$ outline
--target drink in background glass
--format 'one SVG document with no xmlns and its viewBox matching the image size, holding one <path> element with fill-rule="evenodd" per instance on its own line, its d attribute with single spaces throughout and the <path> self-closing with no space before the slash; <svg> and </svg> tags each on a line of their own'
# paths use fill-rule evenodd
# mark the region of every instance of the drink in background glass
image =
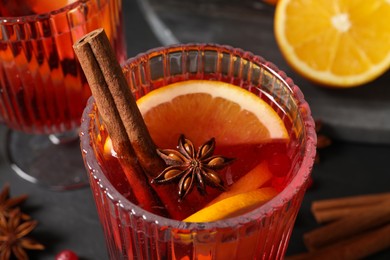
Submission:
<svg viewBox="0 0 390 260">
<path fill-rule="evenodd" d="M 277 195 L 263 205 L 253 210 L 234 217 L 210 222 L 196 223 L 180 221 L 202 208 L 218 195 L 219 191 L 208 191 L 206 196 L 197 195 L 196 188 L 181 202 L 177 202 L 177 186 L 170 186 L 172 201 L 176 202 L 175 215 L 168 218 L 156 215 L 138 206 L 132 195 L 132 191 L 138 188 L 128 183 L 116 158 L 121 155 L 112 156 L 105 147 L 107 136 L 92 97 L 83 115 L 81 130 L 81 145 L 99 215 L 103 225 L 110 259 L 283 259 L 296 216 L 300 206 L 312 168 L 316 141 L 314 125 L 309 108 L 297 86 L 272 64 L 253 54 L 225 46 L 196 44 L 194 45 L 181 45 L 153 50 L 129 60 L 124 66 L 124 73 L 134 94 L 137 99 L 157 89 L 179 82 L 193 82 L 187 80 L 210 80 L 231 83 L 255 94 L 258 98 L 266 101 L 275 111 L 285 124 L 289 138 L 288 142 L 276 140 L 262 144 L 249 144 L 229 145 L 235 141 L 216 138 L 216 154 L 237 158 L 236 161 L 221 174 L 226 181 L 232 183 L 264 162 L 270 165 L 282 165 L 284 173 L 280 174 L 279 168 L 269 167 L 272 176 L 265 186 L 277 190 Z M 152 119 L 157 114 L 143 115 L 157 147 L 173 149 L 177 144 L 178 135 L 174 129 L 191 129 L 192 135 L 199 134 L 194 142 L 196 148 L 211 136 L 201 136 L 214 131 L 212 123 L 198 124 L 192 127 L 182 123 L 172 124 Z M 188 113 L 188 122 L 193 123 L 191 116 L 196 113 Z M 275 162 L 275 156 L 279 158 L 288 158 Z M 215 128 L 216 137 L 219 129 Z M 206 114 L 205 119 L 211 122 Z M 150 124 L 150 120 L 157 124 Z"/>
<path fill-rule="evenodd" d="M 12 1 L 0 1 L 0 121 L 14 131 L 10 131 L 7 140 L 8 156 L 12 166 L 20 176 L 30 181 L 35 182 L 54 189 L 66 189 L 85 184 L 80 156 L 77 150 L 77 143 L 62 145 L 53 145 L 77 139 L 76 131 L 79 126 L 82 112 L 91 93 L 84 75 L 80 67 L 72 48 L 73 43 L 87 33 L 100 27 L 104 28 L 116 53 L 119 61 L 124 61 L 126 54 L 126 49 L 122 27 L 122 5 L 121 0 L 89 0 L 77 1 L 73 0 L 51 1 L 20 0 Z M 63 167 L 58 164 L 64 162 Z"/>
</svg>

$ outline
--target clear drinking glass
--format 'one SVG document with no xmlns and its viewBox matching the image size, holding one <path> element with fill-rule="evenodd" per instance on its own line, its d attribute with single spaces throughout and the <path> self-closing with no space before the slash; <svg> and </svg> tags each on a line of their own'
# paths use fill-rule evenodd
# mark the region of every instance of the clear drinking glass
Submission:
<svg viewBox="0 0 390 260">
<path fill-rule="evenodd" d="M 12 168 L 22 177 L 32 182 L 41 184 L 53 189 L 68 189 L 78 187 L 88 183 L 85 173 L 78 145 L 78 129 L 82 112 L 91 93 L 84 75 L 72 48 L 73 43 L 88 32 L 101 27 L 105 30 L 117 55 L 118 61 L 124 61 L 126 56 L 126 49 L 122 27 L 122 0 L 90 0 L 66 1 L 67 5 L 61 8 L 42 13 L 36 13 L 48 4 L 44 1 L 34 1 L 22 0 L 4 4 L 0 1 L 0 121 L 10 128 L 7 138 L 7 154 Z"/>
<path fill-rule="evenodd" d="M 188 44 L 155 49 L 131 59 L 124 66 L 124 73 L 136 99 L 152 90 L 174 82 L 196 79 L 218 80 L 231 83 L 258 94 L 259 98 L 266 97 L 272 101 L 271 106 L 290 126 L 289 136 L 297 142 L 292 142 L 288 150 L 293 162 L 292 171 L 288 178 L 285 188 L 267 203 L 252 211 L 233 218 L 211 222 L 199 223 L 189 223 L 161 217 L 146 211 L 127 199 L 126 188 L 117 184 L 125 184 L 124 176 L 116 176 L 115 172 L 109 171 L 100 147 L 102 124 L 93 98 L 90 99 L 83 115 L 80 134 L 82 151 L 96 205 L 104 231 L 110 259 L 280 259 L 284 257 L 292 229 L 305 192 L 312 168 L 315 154 L 316 135 L 310 109 L 298 87 L 284 73 L 262 58 L 245 51 L 226 46 L 207 44 Z"/>
</svg>

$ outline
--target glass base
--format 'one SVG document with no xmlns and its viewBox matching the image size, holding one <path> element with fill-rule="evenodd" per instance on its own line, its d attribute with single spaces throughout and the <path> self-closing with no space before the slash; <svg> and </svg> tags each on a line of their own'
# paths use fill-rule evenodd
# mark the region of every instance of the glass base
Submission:
<svg viewBox="0 0 390 260">
<path fill-rule="evenodd" d="M 31 135 L 15 131 L 9 130 L 7 134 L 6 145 L 6 153 L 11 167 L 19 176 L 28 181 L 45 187 L 46 188 L 57 191 L 75 189 L 88 185 L 88 177 L 85 170 L 82 158 L 78 136 L 76 131 L 66 133 L 59 135 Z"/>
</svg>

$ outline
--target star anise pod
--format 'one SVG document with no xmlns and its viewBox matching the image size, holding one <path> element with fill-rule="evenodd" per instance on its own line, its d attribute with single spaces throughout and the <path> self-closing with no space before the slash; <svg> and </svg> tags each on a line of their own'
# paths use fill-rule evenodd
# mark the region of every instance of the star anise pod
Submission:
<svg viewBox="0 0 390 260">
<path fill-rule="evenodd" d="M 0 216 L 7 217 L 9 216 L 9 212 L 25 201 L 27 199 L 27 195 L 23 195 L 16 197 L 11 198 L 10 195 L 10 188 L 9 184 L 4 184 L 3 189 L 0 193 Z M 28 215 L 24 214 L 22 215 L 24 219 L 29 219 Z"/>
<path fill-rule="evenodd" d="M 213 138 L 200 146 L 198 150 L 195 149 L 193 143 L 183 135 L 179 136 L 178 151 L 170 149 L 157 150 L 160 157 L 164 160 L 168 167 L 163 170 L 152 182 L 159 183 L 165 183 L 179 180 L 178 185 L 178 191 L 179 201 L 183 199 L 192 189 L 196 183 L 198 191 L 202 194 L 205 194 L 205 186 L 207 185 L 222 190 L 226 190 L 222 179 L 216 171 L 220 170 L 232 162 L 234 159 L 224 157 L 220 155 L 213 155 L 215 148 L 215 139 Z"/>
<path fill-rule="evenodd" d="M 332 141 L 329 137 L 321 133 L 321 130 L 323 126 L 323 124 L 321 120 L 316 120 L 315 123 L 315 128 L 317 135 L 317 150 L 323 149 L 331 145 Z M 317 152 L 315 160 L 316 163 L 319 163 L 320 161 L 319 153 Z"/>
<path fill-rule="evenodd" d="M 13 254 L 17 259 L 29 259 L 27 254 L 25 250 L 43 250 L 44 246 L 41 244 L 30 238 L 26 237 L 37 225 L 37 221 L 31 220 L 23 221 L 22 214 L 18 208 L 13 210 L 9 213 L 9 217 L 0 216 L 0 259 L 3 260 L 10 259 Z"/>
</svg>

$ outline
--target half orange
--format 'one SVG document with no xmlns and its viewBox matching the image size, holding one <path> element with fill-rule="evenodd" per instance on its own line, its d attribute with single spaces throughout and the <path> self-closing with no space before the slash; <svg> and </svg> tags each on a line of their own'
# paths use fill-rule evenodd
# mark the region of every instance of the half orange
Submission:
<svg viewBox="0 0 390 260">
<path fill-rule="evenodd" d="M 328 1 L 308 0 L 280 0 L 277 5 L 275 16 L 275 34 L 277 42 L 288 63 L 299 73 L 310 80 L 324 85 L 336 87 L 348 87 L 357 86 L 371 81 L 378 77 L 388 70 L 390 66 L 390 0 L 357 0 L 353 1 L 337 0 Z"/>
</svg>

